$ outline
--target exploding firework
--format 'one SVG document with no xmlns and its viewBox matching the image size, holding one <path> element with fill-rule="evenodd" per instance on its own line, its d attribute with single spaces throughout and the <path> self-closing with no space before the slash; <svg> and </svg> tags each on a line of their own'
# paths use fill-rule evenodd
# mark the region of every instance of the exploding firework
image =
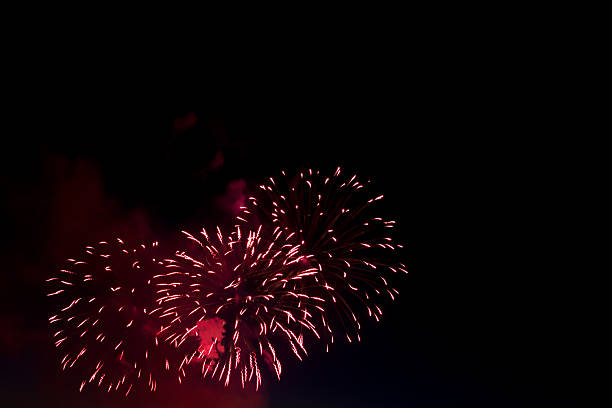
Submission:
<svg viewBox="0 0 612 408">
<path fill-rule="evenodd" d="M 54 305 L 59 305 L 57 312 L 49 318 L 56 347 L 59 351 L 61 371 L 72 369 L 81 374 L 80 391 L 88 384 L 95 385 L 109 392 L 118 391 L 128 395 L 135 384 L 144 384 L 151 391 L 156 391 L 159 374 L 168 369 L 168 357 L 175 349 L 159 342 L 155 334 L 162 328 L 157 320 L 151 316 L 153 291 L 151 285 L 151 276 L 164 265 L 157 242 L 130 247 L 119 238 L 109 242 L 103 241 L 94 246 L 87 246 L 79 259 L 69 259 L 57 275 L 46 280 L 51 288 L 47 296 L 54 300 Z"/>
<path fill-rule="evenodd" d="M 362 310 L 378 322 L 382 314 L 379 299 L 388 295 L 393 301 L 399 293 L 390 284 L 388 275 L 406 271 L 404 264 L 391 265 L 388 260 L 392 258 L 393 251 L 402 246 L 393 242 L 390 233 L 396 222 L 372 215 L 373 206 L 384 195 L 371 195 L 355 175 L 344 177 L 339 166 L 333 175 L 327 177 L 314 170 L 304 171 L 293 177 L 288 177 L 284 171 L 280 177 L 260 185 L 257 193 L 249 198 L 238 219 L 240 224 L 262 223 L 273 235 L 283 230 L 289 243 L 300 246 L 300 252 L 316 272 L 310 276 L 310 280 L 300 282 L 296 290 L 300 290 L 299 285 L 312 285 L 312 279 L 317 287 L 308 289 L 308 293 L 324 298 L 333 306 L 320 313 L 321 322 L 327 329 L 329 342 L 334 343 L 335 330 L 331 327 L 339 321 L 342 336 L 349 341 L 360 340 L 359 330 L 361 326 L 354 310 Z"/>
<path fill-rule="evenodd" d="M 47 280 L 52 289 L 47 295 L 60 306 L 50 320 L 62 370 L 73 369 L 81 374 L 79 391 L 91 383 L 107 391 L 119 391 L 127 396 L 135 384 L 142 384 L 152 391 L 156 390 L 160 374 L 174 372 L 180 382 L 192 371 L 227 384 L 238 375 L 242 386 L 253 380 L 256 391 L 260 386 L 262 360 L 280 378 L 282 370 L 281 359 L 285 347 L 301 361 L 306 355 L 306 336 L 312 335 L 318 339 L 325 333 L 326 349 L 338 337 L 360 341 L 360 312 L 378 321 L 382 315 L 381 299 L 388 296 L 393 300 L 400 293 L 390 285 L 393 273 L 406 272 L 404 265 L 389 263 L 395 250 L 403 247 L 393 242 L 390 233 L 396 222 L 373 214 L 374 204 L 384 196 L 370 194 L 356 176 L 344 177 L 339 167 L 329 178 L 309 169 L 293 177 L 270 178 L 241 210 L 235 230 L 224 236 L 220 228 L 210 236 L 205 229 L 195 235 L 185 232 L 186 244 L 171 256 L 163 256 L 156 242 L 131 248 L 119 239 L 87 247 L 80 259 L 69 259 L 57 275 Z"/>
<path fill-rule="evenodd" d="M 317 272 L 314 268 L 308 266 L 304 256 L 299 254 L 300 246 L 287 243 L 282 232 L 268 239 L 262 237 L 261 230 L 241 232 L 240 227 L 225 237 L 219 227 L 211 237 L 204 228 L 197 236 L 183 231 L 189 240 L 186 250 L 177 251 L 171 264 L 166 266 L 164 273 L 155 276 L 153 281 L 158 293 L 157 306 L 159 316 L 168 322 L 158 335 L 165 341 L 179 347 L 192 336 L 199 338 L 199 344 L 191 354 L 186 354 L 179 365 L 179 381 L 186 376 L 186 368 L 195 366 L 200 375 L 222 381 L 227 386 L 233 373 L 239 376 L 243 389 L 246 382 L 254 381 L 257 390 L 261 383 L 261 360 L 269 365 L 280 379 L 282 369 L 279 346 L 285 344 L 301 362 L 306 353 L 304 334 L 319 335 L 311 319 L 313 310 L 323 310 L 324 299 L 296 290 L 296 283 Z"/>
</svg>

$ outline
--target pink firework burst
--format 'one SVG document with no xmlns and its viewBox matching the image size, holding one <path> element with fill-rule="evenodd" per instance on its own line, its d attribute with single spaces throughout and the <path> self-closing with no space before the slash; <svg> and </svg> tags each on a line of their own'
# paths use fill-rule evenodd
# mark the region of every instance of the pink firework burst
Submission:
<svg viewBox="0 0 612 408">
<path fill-rule="evenodd" d="M 261 383 L 260 363 L 262 359 L 269 362 L 279 379 L 282 371 L 280 347 L 285 344 L 300 361 L 307 355 L 304 340 L 304 333 L 320 336 L 311 320 L 313 310 L 323 310 L 324 300 L 297 289 L 297 283 L 316 272 L 305 260 L 305 256 L 300 254 L 300 246 L 287 241 L 282 233 L 266 239 L 261 233 L 261 227 L 254 231 L 241 231 L 240 227 L 225 236 L 218 226 L 215 233 L 208 233 L 204 228 L 197 236 L 183 231 L 188 240 L 185 250 L 177 251 L 165 272 L 154 276 L 154 284 L 157 289 L 157 313 L 166 322 L 158 336 L 179 348 L 195 334 L 200 340 L 191 353 L 185 355 L 179 365 L 179 381 L 186 376 L 186 367 L 197 365 L 202 376 L 214 378 L 228 385 L 233 374 L 239 376 L 243 388 L 246 382 L 254 381 L 257 390 Z"/>
<path fill-rule="evenodd" d="M 384 296 L 394 300 L 399 292 L 390 285 L 390 277 L 398 272 L 407 273 L 404 264 L 391 264 L 395 251 L 403 246 L 392 241 L 391 234 L 396 222 L 374 214 L 377 203 L 384 195 L 369 193 L 366 187 L 370 182 L 362 183 L 356 175 L 344 175 L 339 166 L 332 175 L 324 175 L 318 171 L 305 170 L 289 178 L 283 170 L 282 177 L 272 178 L 260 185 L 256 193 L 249 197 L 238 218 L 240 225 L 262 224 L 272 236 L 282 231 L 286 236 L 289 243 L 299 246 L 305 264 L 316 271 L 308 281 L 302 281 L 299 285 L 310 285 L 309 293 L 328 300 L 329 307 L 319 314 L 322 325 L 327 328 L 329 342 L 333 343 L 335 333 L 351 342 L 361 339 L 359 333 L 361 325 L 355 311 L 361 312 L 378 321 L 382 315 L 380 301 Z M 337 332 L 332 326 L 341 326 L 341 331 Z"/>
<path fill-rule="evenodd" d="M 109 241 L 102 241 L 95 245 L 86 247 L 80 257 L 67 259 L 65 266 L 54 276 L 48 279 L 49 295 L 57 309 L 49 319 L 56 348 L 59 352 L 61 370 L 76 370 L 81 376 L 79 391 L 90 385 L 95 385 L 108 392 L 115 391 L 128 395 L 136 384 L 143 384 L 149 391 L 156 391 L 159 375 L 169 369 L 167 362 L 177 350 L 158 341 L 156 334 L 161 328 L 159 321 L 152 315 L 153 293 L 151 279 L 155 272 L 163 268 L 164 262 L 157 242 L 129 246 L 119 238 Z"/>
</svg>

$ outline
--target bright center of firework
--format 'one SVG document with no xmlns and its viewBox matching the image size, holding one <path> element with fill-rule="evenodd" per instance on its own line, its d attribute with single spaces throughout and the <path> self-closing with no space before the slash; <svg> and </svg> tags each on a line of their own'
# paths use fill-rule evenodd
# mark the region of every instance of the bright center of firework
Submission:
<svg viewBox="0 0 612 408">
<path fill-rule="evenodd" d="M 196 334 L 199 338 L 200 344 L 197 350 L 201 353 L 207 353 L 210 349 L 209 359 L 219 360 L 219 354 L 224 352 L 224 346 L 221 344 L 225 333 L 224 326 L 226 322 L 222 319 L 218 317 L 214 317 L 214 318 L 201 321 L 197 323 L 197 332 Z"/>
</svg>

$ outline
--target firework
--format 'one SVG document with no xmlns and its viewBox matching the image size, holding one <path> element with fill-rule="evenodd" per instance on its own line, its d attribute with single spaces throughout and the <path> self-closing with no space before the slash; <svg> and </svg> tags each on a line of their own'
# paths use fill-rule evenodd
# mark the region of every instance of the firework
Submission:
<svg viewBox="0 0 612 408">
<path fill-rule="evenodd" d="M 136 384 L 142 384 L 151 391 L 156 391 L 159 374 L 168 369 L 168 355 L 175 350 L 157 341 L 156 333 L 162 328 L 156 318 L 152 317 L 152 299 L 151 276 L 164 264 L 157 242 L 130 247 L 120 237 L 108 242 L 102 241 L 94 246 L 87 246 L 81 257 L 68 259 L 56 276 L 47 279 L 50 289 L 48 295 L 59 308 L 49 319 L 56 348 L 59 352 L 61 370 L 76 370 L 81 376 L 79 391 L 90 385 L 95 385 L 109 392 L 113 391 L 122 392 L 127 396 Z"/>
<path fill-rule="evenodd" d="M 316 282 L 316 287 L 308 289 L 308 293 L 327 299 L 331 306 L 320 313 L 321 324 L 327 328 L 329 342 L 333 343 L 336 330 L 331 326 L 338 323 L 341 328 L 340 336 L 350 341 L 360 340 L 360 322 L 354 310 L 362 311 L 378 322 L 383 313 L 379 303 L 382 296 L 393 300 L 400 293 L 390 286 L 389 275 L 406 271 L 404 264 L 392 265 L 387 262 L 395 250 L 403 247 L 393 242 L 390 233 L 396 222 L 392 220 L 386 220 L 372 213 L 375 203 L 382 199 L 384 195 L 372 195 L 359 180 L 356 175 L 343 176 L 340 166 L 331 176 L 324 176 L 319 171 L 307 170 L 289 178 L 283 170 L 282 177 L 274 178 L 259 186 L 257 193 L 250 197 L 238 218 L 240 226 L 261 222 L 273 235 L 283 231 L 289 243 L 300 246 L 300 252 L 315 270 L 309 281 L 301 281 L 298 285 L 312 285 L 312 281 Z"/>
<path fill-rule="evenodd" d="M 246 382 L 253 381 L 257 390 L 260 386 L 262 361 L 269 365 L 279 378 L 282 371 L 280 348 L 285 344 L 300 361 L 307 355 L 303 335 L 320 336 L 311 320 L 313 310 L 323 310 L 324 299 L 295 290 L 295 283 L 317 272 L 305 262 L 305 256 L 299 254 L 301 246 L 288 243 L 282 233 L 267 239 L 261 236 L 261 226 L 255 231 L 241 231 L 240 227 L 226 236 L 218 226 L 216 232 L 210 234 L 204 229 L 196 235 L 183 231 L 189 241 L 186 250 L 177 251 L 164 273 L 155 276 L 153 281 L 159 295 L 156 300 L 159 316 L 168 322 L 158 336 L 178 348 L 193 335 L 199 339 L 199 344 L 190 354 L 186 354 L 179 365 L 179 381 L 186 376 L 186 368 L 195 366 L 203 378 L 209 377 L 221 381 L 227 386 L 234 375 L 239 376 L 243 389 Z"/>
</svg>

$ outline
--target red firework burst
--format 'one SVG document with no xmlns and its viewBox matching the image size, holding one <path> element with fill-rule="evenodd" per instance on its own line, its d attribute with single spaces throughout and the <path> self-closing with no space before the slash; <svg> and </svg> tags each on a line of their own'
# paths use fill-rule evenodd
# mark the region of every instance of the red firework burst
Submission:
<svg viewBox="0 0 612 408">
<path fill-rule="evenodd" d="M 309 266 L 315 267 L 316 273 L 311 276 L 316 285 L 307 292 L 329 300 L 332 306 L 320 314 L 321 321 L 329 333 L 329 341 L 333 343 L 335 332 L 330 321 L 339 321 L 342 327 L 342 334 L 350 343 L 353 339 L 360 340 L 359 330 L 361 326 L 353 309 L 358 305 L 371 317 L 378 321 L 383 314 L 377 299 L 386 295 L 393 300 L 400 293 L 391 286 L 387 275 L 402 272 L 407 273 L 404 264 L 391 265 L 388 261 L 396 249 L 403 246 L 393 242 L 390 233 L 395 224 L 394 220 L 386 220 L 372 213 L 374 206 L 384 195 L 371 195 L 364 186 L 355 175 L 344 177 L 339 166 L 332 175 L 326 176 L 310 169 L 289 178 L 283 170 L 282 177 L 274 178 L 259 186 L 258 192 L 249 198 L 238 219 L 243 224 L 262 223 L 273 234 L 283 231 L 287 236 L 287 241 L 295 245 L 300 245 L 300 251 Z M 334 316 L 328 316 L 329 310 L 335 310 Z M 301 283 L 312 286 L 312 282 Z"/>
<path fill-rule="evenodd" d="M 160 343 L 155 336 L 161 327 L 157 319 L 151 316 L 152 295 L 151 277 L 164 263 L 157 242 L 130 247 L 122 240 L 118 238 L 109 242 L 103 241 L 94 246 L 87 246 L 81 257 L 68 259 L 56 276 L 47 279 L 51 291 L 47 294 L 59 307 L 49 319 L 54 335 L 55 345 L 60 352 L 60 366 L 63 371 L 69 369 L 76 370 L 81 374 L 80 391 L 88 384 L 94 384 L 106 391 L 118 391 L 128 395 L 136 383 L 145 384 L 150 391 L 156 391 L 159 374 L 168 369 L 167 362 L 176 349 Z"/>
<path fill-rule="evenodd" d="M 263 239 L 261 230 L 241 232 L 240 227 L 225 237 L 217 226 L 217 232 L 211 237 L 204 228 L 197 236 L 182 231 L 190 241 L 190 248 L 177 252 L 163 274 L 154 276 L 154 284 L 158 288 L 157 313 L 168 322 L 159 334 L 164 340 L 178 347 L 195 333 L 200 339 L 200 345 L 183 357 L 179 367 L 179 380 L 186 375 L 185 368 L 196 361 L 201 365 L 201 374 L 229 384 L 232 373 L 238 373 L 243 387 L 247 381 L 255 381 L 256 390 L 261 383 L 260 360 L 268 361 L 279 379 L 282 369 L 278 347 L 284 342 L 300 361 L 307 354 L 304 342 L 304 333 L 309 332 L 318 337 L 318 333 L 311 319 L 311 310 L 323 310 L 324 299 L 296 290 L 296 283 L 315 273 L 315 269 L 304 264 L 305 256 L 299 253 L 300 247 L 287 242 L 281 233 L 269 239 Z"/>
</svg>

